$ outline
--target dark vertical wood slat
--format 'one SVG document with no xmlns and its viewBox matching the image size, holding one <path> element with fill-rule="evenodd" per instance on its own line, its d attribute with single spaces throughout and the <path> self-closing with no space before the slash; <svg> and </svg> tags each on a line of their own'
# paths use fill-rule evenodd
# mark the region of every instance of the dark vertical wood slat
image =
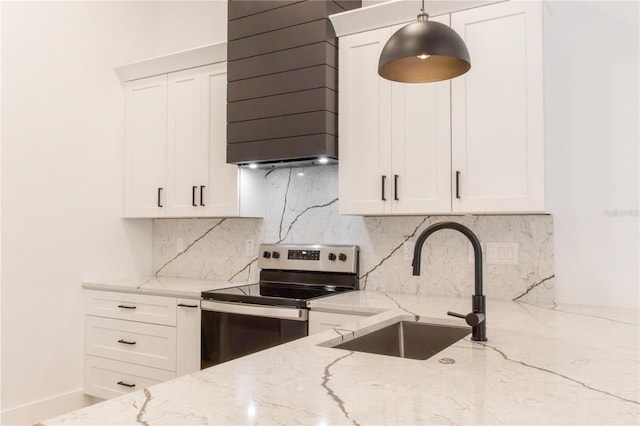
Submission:
<svg viewBox="0 0 640 426">
<path fill-rule="evenodd" d="M 323 88 L 314 89 L 283 94 L 229 103 L 227 107 L 227 119 L 228 123 L 271 117 L 307 112 L 326 110 L 337 114 L 337 92 Z"/>
<path fill-rule="evenodd" d="M 296 137 L 228 144 L 227 147 L 227 162 L 237 164 L 252 162 L 260 162 L 289 161 L 293 159 L 313 159 L 323 156 L 337 158 L 338 154 L 337 149 L 338 145 L 336 136 L 324 134 Z"/>
<path fill-rule="evenodd" d="M 322 19 L 315 21 L 266 33 L 227 42 L 227 60 L 231 61 L 235 60 L 305 45 L 326 41 L 333 45 L 337 45 L 335 33 L 329 19 Z"/>
<path fill-rule="evenodd" d="M 359 8 L 363 5 L 361 0 L 332 0 L 332 2 L 338 5 L 345 11 L 352 10 L 358 8 Z"/>
<path fill-rule="evenodd" d="M 297 114 L 253 120 L 227 124 L 227 143 L 229 144 L 259 140 L 264 139 L 271 139 L 327 133 L 333 135 L 337 135 L 337 119 L 336 114 L 325 111 L 314 112 Z"/>
<path fill-rule="evenodd" d="M 287 71 L 325 64 L 337 69 L 337 47 L 326 42 L 321 42 L 290 49 L 228 62 L 227 67 L 227 77 L 229 82 L 239 80 Z"/>
<path fill-rule="evenodd" d="M 257 14 L 251 15 L 228 22 L 228 41 L 232 41 L 238 39 L 305 23 L 327 18 L 328 14 L 328 5 L 334 3 L 321 1 L 308 1 L 289 5 Z"/>
<path fill-rule="evenodd" d="M 337 88 L 337 70 L 325 65 L 320 65 L 286 72 L 231 82 L 227 83 L 227 101 L 232 102 L 260 97 L 311 89 L 325 87 L 335 91 Z"/>
<path fill-rule="evenodd" d="M 228 0 L 228 20 L 230 21 L 247 16 L 264 12 L 274 9 L 285 7 L 288 5 L 303 2 L 306 0 L 294 0 L 292 1 L 284 0 Z"/>
</svg>

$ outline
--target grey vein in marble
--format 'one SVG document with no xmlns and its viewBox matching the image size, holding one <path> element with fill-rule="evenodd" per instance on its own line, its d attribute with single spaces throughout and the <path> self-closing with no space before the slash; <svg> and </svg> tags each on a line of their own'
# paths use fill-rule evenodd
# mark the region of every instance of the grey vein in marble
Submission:
<svg viewBox="0 0 640 426">
<path fill-rule="evenodd" d="M 333 328 L 333 332 L 334 331 L 341 337 L 341 341 L 344 342 L 344 337 L 348 335 L 351 335 L 352 338 L 355 337 L 355 334 L 353 330 L 343 329 L 337 328 Z"/>
<path fill-rule="evenodd" d="M 344 405 L 345 405 L 344 401 L 328 386 L 329 380 L 331 376 L 330 369 L 340 361 L 348 357 L 354 355 L 352 351 L 336 359 L 329 364 L 324 368 L 324 373 L 322 383 L 322 387 L 326 390 L 328 395 L 337 403 L 340 409 L 344 414 L 347 419 L 357 426 L 360 426 L 360 424 L 351 418 Z"/>
<path fill-rule="evenodd" d="M 282 237 L 283 223 L 286 210 L 289 191 L 290 186 L 291 182 L 292 169 L 290 168 L 289 167 L 289 172 L 287 184 L 286 189 L 285 188 L 284 200 L 282 212 L 280 219 L 279 232 L 279 242 L 283 241 L 284 239 Z"/>
<path fill-rule="evenodd" d="M 502 351 L 496 347 L 480 342 L 475 342 L 481 345 L 491 349 L 498 353 L 507 361 L 515 363 L 560 377 L 572 382 L 580 385 L 590 390 L 604 394 L 620 400 L 638 405 L 640 405 L 640 402 L 622 397 L 606 391 L 592 387 L 583 382 L 572 378 L 560 373 L 547 369 L 547 368 L 535 366 L 522 361 L 514 360 L 510 358 Z"/>
<path fill-rule="evenodd" d="M 293 226 L 298 220 L 298 219 L 309 211 L 314 209 L 327 207 L 337 202 L 339 198 L 336 198 L 326 203 L 322 204 L 313 205 L 304 209 L 301 213 L 298 214 L 289 225 L 284 237 L 281 237 L 279 243 L 285 240 L 288 236 Z M 284 218 L 284 213 L 283 216 Z M 282 227 L 281 230 L 282 232 Z"/>
<path fill-rule="evenodd" d="M 205 232 L 200 236 L 198 237 L 191 243 L 181 252 L 177 254 L 171 259 L 161 266 L 154 274 L 155 277 L 158 277 L 159 273 L 166 267 L 178 258 L 186 253 L 192 247 L 224 222 L 227 220 L 224 218 L 217 223 L 211 227 Z"/>
<path fill-rule="evenodd" d="M 557 312 L 565 313 L 565 314 L 597 319 L 604 320 L 620 324 L 635 326 L 640 326 L 640 323 L 634 322 L 623 321 L 598 315 L 591 315 L 577 312 L 573 312 L 561 309 L 560 310 L 555 302 L 552 307 L 550 307 L 539 305 L 534 304 L 519 300 L 516 300 L 518 304 L 531 306 L 535 308 L 550 310 Z"/>
<path fill-rule="evenodd" d="M 415 321 L 419 321 L 420 317 L 419 315 L 405 308 L 396 300 L 388 294 L 383 291 L 379 290 L 379 292 L 386 296 L 388 298 L 395 303 L 398 307 L 400 309 L 414 316 L 415 320 Z"/>
<path fill-rule="evenodd" d="M 242 268 L 238 271 L 234 273 L 231 277 L 226 280 L 230 282 L 232 281 L 232 280 L 248 268 L 250 268 L 252 264 L 254 264 L 258 259 L 259 258 L 255 258 L 252 260 Z"/>
<path fill-rule="evenodd" d="M 362 288 L 362 291 L 366 289 L 367 280 L 368 276 L 396 253 L 404 244 L 406 242 L 411 238 L 415 236 L 419 228 L 428 220 L 430 216 L 425 216 L 422 220 L 415 228 L 411 234 L 405 237 L 405 239 L 391 251 L 388 255 L 383 258 L 374 266 L 368 271 L 364 274 L 360 276 L 359 280 L 365 279 L 365 282 Z"/>
<path fill-rule="evenodd" d="M 549 276 L 536 283 L 531 284 L 524 292 L 512 299 L 513 301 L 517 301 L 528 294 L 529 293 L 535 288 L 547 281 L 554 278 L 556 274 L 553 274 Z"/>
<path fill-rule="evenodd" d="M 146 411 L 147 404 L 153 399 L 151 394 L 149 390 L 146 388 L 144 388 L 144 394 L 146 398 L 138 413 L 136 417 L 136 422 L 141 424 L 145 426 L 149 426 L 148 422 L 144 421 L 142 418 Z"/>
</svg>

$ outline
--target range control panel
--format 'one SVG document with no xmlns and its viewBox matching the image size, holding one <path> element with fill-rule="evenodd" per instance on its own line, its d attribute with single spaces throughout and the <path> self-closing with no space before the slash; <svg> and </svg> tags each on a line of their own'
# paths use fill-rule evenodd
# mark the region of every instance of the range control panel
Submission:
<svg viewBox="0 0 640 426">
<path fill-rule="evenodd" d="M 302 245 L 280 244 L 260 244 L 258 266 L 262 269 L 271 269 L 327 272 L 358 273 L 359 247 L 354 245 Z"/>
</svg>

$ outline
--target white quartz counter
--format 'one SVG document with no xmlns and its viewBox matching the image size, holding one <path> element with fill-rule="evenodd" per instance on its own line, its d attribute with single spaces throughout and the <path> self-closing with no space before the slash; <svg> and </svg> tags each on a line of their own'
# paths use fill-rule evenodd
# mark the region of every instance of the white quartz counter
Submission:
<svg viewBox="0 0 640 426">
<path fill-rule="evenodd" d="M 445 316 L 447 310 L 466 313 L 470 307 L 470 297 L 461 299 L 373 292 L 356 292 L 323 299 L 313 302 L 314 308 L 334 311 L 383 312 L 360 321 L 273 348 L 43 422 L 47 425 L 181 424 L 312 424 L 316 425 L 415 424 L 638 424 L 640 420 L 639 369 L 639 311 L 573 306 L 539 307 L 513 302 L 487 301 L 487 343 L 476 343 L 466 338 L 425 361 L 419 361 L 343 350 L 319 346 L 327 341 L 347 339 L 399 319 L 429 321 L 460 325 L 462 320 Z M 444 357 L 456 360 L 453 364 L 440 363 Z"/>
<path fill-rule="evenodd" d="M 226 288 L 242 285 L 245 283 L 235 283 L 184 278 L 168 277 L 151 277 L 129 278 L 119 280 L 97 281 L 87 281 L 82 283 L 82 287 L 86 289 L 125 292 L 175 297 L 200 299 L 202 291 Z"/>
</svg>

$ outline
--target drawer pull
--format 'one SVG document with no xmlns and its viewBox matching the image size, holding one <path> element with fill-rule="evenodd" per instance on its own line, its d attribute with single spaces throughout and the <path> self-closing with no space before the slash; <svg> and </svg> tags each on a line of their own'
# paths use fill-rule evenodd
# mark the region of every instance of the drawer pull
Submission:
<svg viewBox="0 0 640 426">
<path fill-rule="evenodd" d="M 118 308 L 129 309 L 136 309 L 136 306 L 122 305 L 118 305 Z"/>
<path fill-rule="evenodd" d="M 123 386 L 127 387 L 132 388 L 136 386 L 135 384 L 130 384 L 122 381 L 118 381 L 117 384 Z"/>
<path fill-rule="evenodd" d="M 176 306 L 180 307 L 197 308 L 198 308 L 198 305 L 193 305 L 180 303 Z"/>
<path fill-rule="evenodd" d="M 137 343 L 134 341 L 128 341 L 123 339 L 119 339 L 121 340 L 118 340 L 118 344 L 119 343 L 130 345 L 134 345 Z"/>
</svg>

